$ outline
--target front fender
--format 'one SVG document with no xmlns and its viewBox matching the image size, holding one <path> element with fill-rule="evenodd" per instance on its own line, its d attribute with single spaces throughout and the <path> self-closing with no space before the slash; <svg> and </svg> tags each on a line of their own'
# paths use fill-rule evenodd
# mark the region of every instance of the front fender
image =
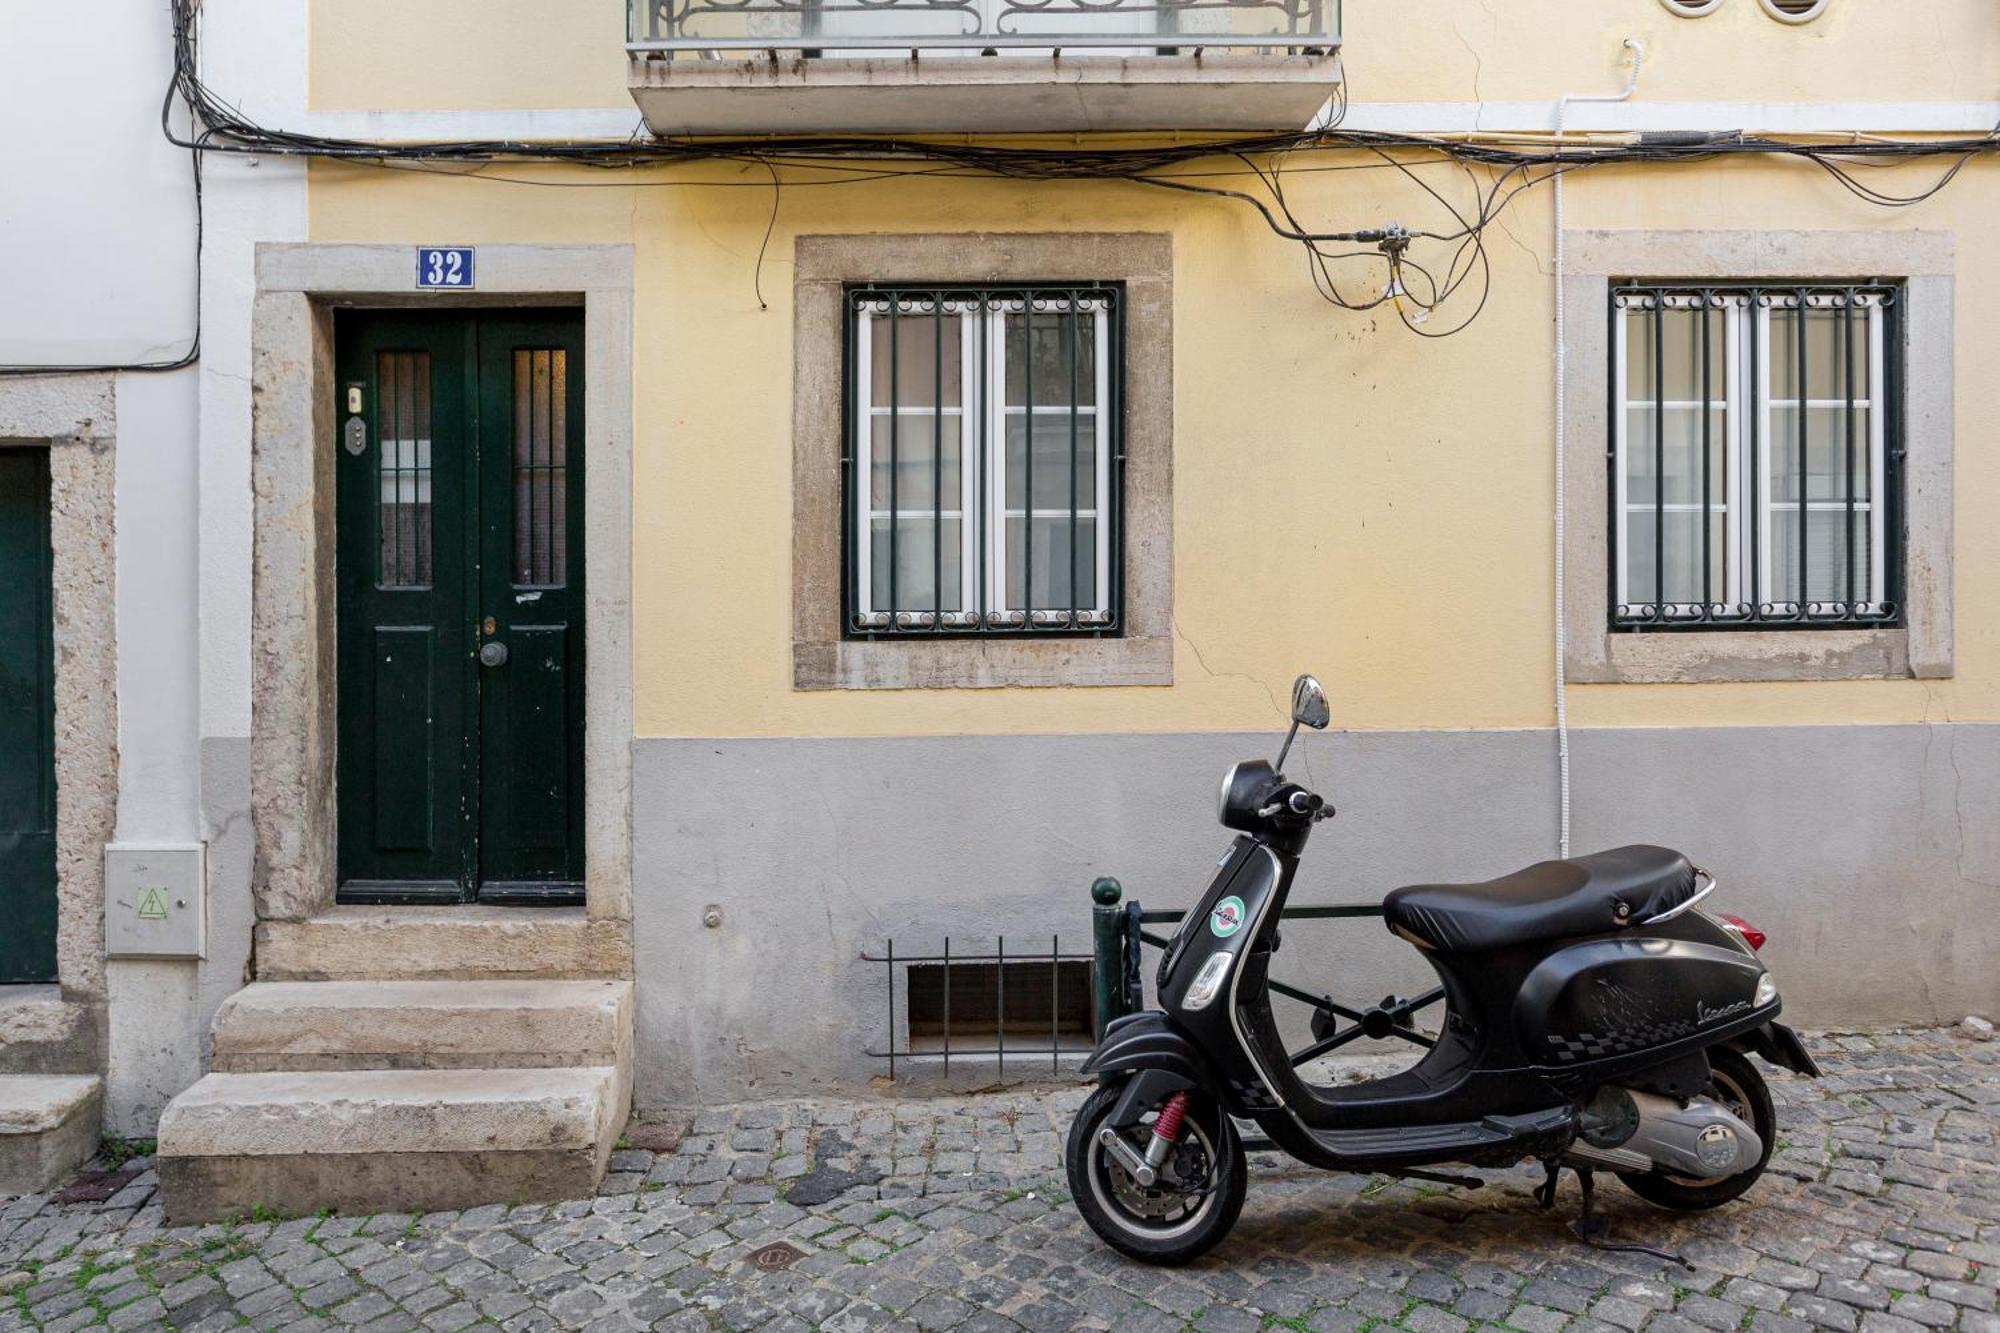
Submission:
<svg viewBox="0 0 2000 1333">
<path fill-rule="evenodd" d="M 1113 1020 L 1080 1071 L 1097 1075 L 1106 1085 L 1123 1078 L 1126 1087 L 1107 1123 L 1122 1128 L 1135 1123 L 1174 1092 L 1189 1090 L 1213 1090 L 1215 1084 L 1200 1053 L 1187 1036 L 1163 1012 L 1147 1011 Z"/>
<path fill-rule="evenodd" d="M 1158 1069 L 1185 1081 L 1187 1086 L 1205 1086 L 1209 1083 L 1205 1061 L 1187 1036 L 1161 1011 L 1145 1011 L 1113 1020 L 1079 1072 L 1103 1076 Z"/>
</svg>

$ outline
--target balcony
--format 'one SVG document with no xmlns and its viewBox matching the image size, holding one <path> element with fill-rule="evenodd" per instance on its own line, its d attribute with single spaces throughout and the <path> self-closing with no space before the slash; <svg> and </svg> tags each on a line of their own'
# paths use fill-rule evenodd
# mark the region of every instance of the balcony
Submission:
<svg viewBox="0 0 2000 1333">
<path fill-rule="evenodd" d="M 661 135 L 1010 133 L 1172 130 L 1245 132 L 1301 129 L 1325 103 L 1338 77 L 1339 0 L 628 0 L 628 84 L 650 130 Z"/>
</svg>

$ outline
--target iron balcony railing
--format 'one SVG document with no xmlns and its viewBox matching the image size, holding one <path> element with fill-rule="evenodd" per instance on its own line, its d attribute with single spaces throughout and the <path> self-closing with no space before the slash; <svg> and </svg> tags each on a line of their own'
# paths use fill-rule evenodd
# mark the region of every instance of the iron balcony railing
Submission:
<svg viewBox="0 0 2000 1333">
<path fill-rule="evenodd" d="M 1177 54 L 1219 51 L 1322 55 L 1339 46 L 1340 0 L 628 0 L 628 50 L 635 55 L 663 57 L 685 54 L 714 57 L 731 52 L 790 51 L 806 55 L 902 57 L 916 52 L 976 56 L 1041 55 L 1068 50 L 1118 55 Z"/>
</svg>

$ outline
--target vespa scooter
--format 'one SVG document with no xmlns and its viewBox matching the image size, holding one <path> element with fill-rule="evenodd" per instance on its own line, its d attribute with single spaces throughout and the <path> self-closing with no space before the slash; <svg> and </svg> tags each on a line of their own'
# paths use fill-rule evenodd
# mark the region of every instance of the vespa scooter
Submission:
<svg viewBox="0 0 2000 1333">
<path fill-rule="evenodd" d="M 1717 881 L 1676 852 L 1644 844 L 1543 863 L 1485 883 L 1414 885 L 1387 894 L 1381 912 L 1390 931 L 1418 949 L 1438 976 L 1446 1014 L 1417 1065 L 1388 1077 L 1331 1087 L 1305 1083 L 1282 1045 L 1270 1003 L 1269 966 L 1280 945 L 1279 919 L 1311 829 L 1334 808 L 1279 772 L 1301 725 L 1323 730 L 1330 711 L 1320 683 L 1304 675 L 1294 684 L 1292 724 L 1276 762 L 1238 762 L 1221 782 L 1220 822 L 1238 833 L 1207 890 L 1168 943 L 1157 976 L 1158 1008 L 1113 1020 L 1083 1068 L 1101 1081 L 1077 1114 L 1065 1147 L 1068 1182 L 1079 1212 L 1106 1244 L 1156 1264 L 1182 1264 L 1219 1243 L 1235 1224 L 1247 1191 L 1244 1148 L 1234 1120 L 1254 1122 L 1275 1146 L 1306 1164 L 1330 1170 L 1439 1178 L 1437 1164 L 1501 1167 L 1537 1158 L 1546 1168 L 1545 1207 L 1565 1165 L 1584 1180 L 1587 1222 L 1591 1171 L 1608 1170 L 1644 1199 L 1672 1210 L 1712 1209 L 1741 1195 L 1761 1176 L 1778 1136 L 1772 1099 L 1751 1057 L 1812 1078 L 1820 1073 L 1796 1033 L 1779 1023 L 1779 989 L 1755 952 L 1763 937 L 1745 922 L 1698 911 Z"/>
</svg>

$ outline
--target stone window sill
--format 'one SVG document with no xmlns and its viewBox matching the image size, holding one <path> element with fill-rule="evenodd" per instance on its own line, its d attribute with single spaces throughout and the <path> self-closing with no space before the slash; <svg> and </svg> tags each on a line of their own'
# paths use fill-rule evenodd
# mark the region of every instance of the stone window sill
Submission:
<svg viewBox="0 0 2000 1333">
<path fill-rule="evenodd" d="M 1572 652 L 1567 677 L 1575 683 L 1663 683 L 1863 680 L 1949 674 L 1949 669 L 1930 671 L 1911 667 L 1908 631 L 1901 629 L 1607 633 L 1602 638 L 1602 654 L 1585 661 Z"/>
<path fill-rule="evenodd" d="M 1163 637 L 1129 636 L 1115 639 L 969 640 L 904 640 L 801 642 L 794 645 L 794 682 L 797 689 L 905 689 L 1167 685 L 1172 683 L 1172 641 Z"/>
</svg>

